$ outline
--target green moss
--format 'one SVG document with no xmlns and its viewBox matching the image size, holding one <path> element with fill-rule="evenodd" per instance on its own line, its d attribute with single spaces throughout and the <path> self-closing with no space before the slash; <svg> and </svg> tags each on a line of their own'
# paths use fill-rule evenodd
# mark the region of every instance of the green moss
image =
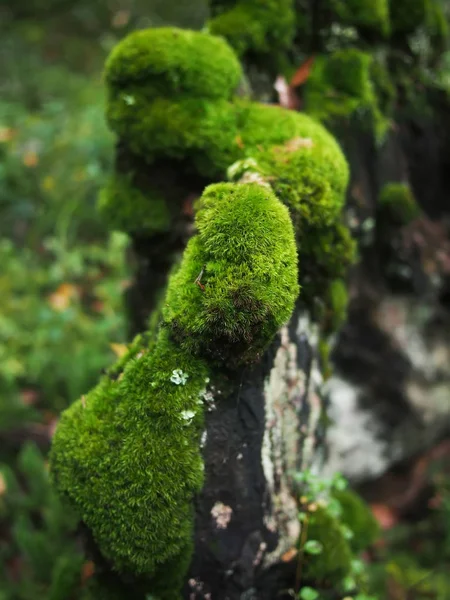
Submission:
<svg viewBox="0 0 450 600">
<path fill-rule="evenodd" d="M 352 48 L 336 51 L 326 56 L 321 56 L 316 59 L 312 72 L 305 89 L 305 101 L 306 111 L 317 119 L 329 124 L 337 123 L 341 120 L 354 116 L 361 119 L 368 119 L 368 126 L 372 129 L 377 140 L 382 139 L 388 127 L 388 121 L 381 112 L 371 77 L 371 70 L 373 59 L 372 55 Z"/>
<path fill-rule="evenodd" d="M 314 540 L 319 542 L 322 547 L 321 553 L 316 555 L 308 554 L 304 554 L 304 576 L 309 580 L 313 580 L 319 584 L 323 584 L 338 585 L 349 574 L 351 569 L 352 553 L 348 542 L 345 536 L 341 525 L 338 520 L 331 515 L 325 507 L 319 506 L 316 511 L 310 514 L 308 526 L 308 540 Z"/>
<path fill-rule="evenodd" d="M 177 560 L 190 549 L 192 530 L 192 497 L 201 487 L 203 480 L 203 465 L 199 450 L 199 436 L 203 420 L 200 394 L 205 384 L 207 369 L 203 362 L 187 354 L 169 340 L 166 332 L 162 332 L 152 353 L 144 352 L 128 361 L 121 376 L 115 381 L 105 377 L 98 386 L 64 412 L 53 440 L 51 455 L 52 472 L 57 489 L 74 505 L 82 519 L 91 531 L 104 556 L 111 561 L 117 570 L 138 574 L 155 575 L 160 564 L 172 560 Z"/>
<path fill-rule="evenodd" d="M 150 162 L 157 157 L 164 157 L 176 159 L 188 159 L 201 174 L 212 178 L 220 176 L 229 164 L 234 161 L 239 150 L 236 141 L 238 134 L 235 111 L 232 104 L 223 100 L 210 101 L 202 98 L 180 96 L 177 100 L 161 97 L 150 100 L 139 87 L 127 89 L 127 93 L 111 93 L 107 110 L 107 117 L 110 127 L 128 146 L 132 151 Z"/>
<path fill-rule="evenodd" d="M 289 319 L 298 293 L 296 248 L 293 228 L 287 210 L 266 187 L 255 183 L 245 184 L 220 184 L 209 186 L 204 192 L 197 217 L 198 235 L 189 241 L 181 266 L 171 279 L 168 289 L 164 320 L 181 347 L 188 352 L 199 353 L 230 364 L 254 360 L 260 355 L 281 325 Z M 201 272 L 201 286 L 194 283 Z"/>
<path fill-rule="evenodd" d="M 327 302 L 329 306 L 330 312 L 329 326 L 332 332 L 339 329 L 345 321 L 347 317 L 348 296 L 347 287 L 345 281 L 341 279 L 335 279 L 331 281 L 328 290 Z"/>
<path fill-rule="evenodd" d="M 409 185 L 402 183 L 388 183 L 382 188 L 379 198 L 378 203 L 380 215 L 384 222 L 388 219 L 392 225 L 402 226 L 407 224 L 419 216 L 421 211 Z"/>
<path fill-rule="evenodd" d="M 350 489 L 334 490 L 333 497 L 339 502 L 340 510 L 340 521 L 347 526 L 353 535 L 349 541 L 351 547 L 354 553 L 358 554 L 375 542 L 380 532 L 379 526 L 370 509 L 360 496 Z"/>
<path fill-rule="evenodd" d="M 306 236 L 300 241 L 299 252 L 299 262 L 301 269 L 302 300 L 313 312 L 318 300 L 323 303 L 326 299 L 331 281 L 345 278 L 349 267 L 356 259 L 356 242 L 351 236 L 349 229 L 339 220 L 329 227 L 311 227 Z M 319 315 L 323 315 L 323 310 L 319 310 Z"/>
<path fill-rule="evenodd" d="M 224 40 L 207 34 L 168 27 L 136 31 L 127 36 L 114 48 L 106 62 L 105 77 L 108 87 L 117 93 L 135 87 L 144 88 L 147 97 L 176 97 L 187 94 L 191 97 L 216 100 L 230 98 L 237 86 L 242 75 L 240 65 L 234 53 Z"/>
<path fill-rule="evenodd" d="M 389 16 L 389 0 L 329 0 L 330 6 L 335 13 L 341 23 L 356 27 L 362 30 L 376 32 L 384 36 L 389 32 L 390 25 Z"/>
<path fill-rule="evenodd" d="M 100 213 L 111 228 L 126 232 L 130 234 L 138 234 L 144 232 L 149 234 L 168 231 L 171 224 L 171 218 L 166 201 L 157 191 L 145 194 L 136 186 L 131 176 L 127 176 L 116 173 L 109 180 L 99 197 L 98 206 Z"/>
<path fill-rule="evenodd" d="M 281 50 L 287 51 L 292 44 L 295 31 L 295 14 L 293 0 L 239 0 L 231 7 L 226 6 L 224 11 L 209 22 L 209 30 L 212 34 L 224 36 L 240 57 L 249 52 L 256 54 L 273 54 Z"/>
</svg>

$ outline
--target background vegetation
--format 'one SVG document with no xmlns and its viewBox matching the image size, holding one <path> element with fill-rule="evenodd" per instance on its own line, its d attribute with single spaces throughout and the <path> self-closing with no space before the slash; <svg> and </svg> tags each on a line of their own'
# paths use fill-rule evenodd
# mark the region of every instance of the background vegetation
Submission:
<svg viewBox="0 0 450 600">
<path fill-rule="evenodd" d="M 193 28 L 202 23 L 206 13 L 206 1 L 172 2 L 133 0 L 100 1 L 22 0 L 0 10 L 2 57 L 0 66 L 0 464 L 0 600 L 67 600 L 80 594 L 93 565 L 85 561 L 75 535 L 77 523 L 61 507 L 48 482 L 46 455 L 59 412 L 94 385 L 100 371 L 108 366 L 127 340 L 123 293 L 130 283 L 132 268 L 126 261 L 127 236 L 107 231 L 96 210 L 97 195 L 112 164 L 113 139 L 104 122 L 102 67 L 106 54 L 123 35 L 136 27 L 156 25 L 167 22 Z M 450 599 L 448 568 L 450 561 L 450 478 L 443 463 L 428 472 L 428 506 L 400 521 L 392 511 L 377 507 L 377 517 L 390 530 L 366 559 L 373 564 L 369 575 L 376 598 L 393 600 Z M 443 85 L 450 87 L 450 53 L 446 54 L 437 76 Z M 301 597 L 315 598 L 313 588 Z"/>
</svg>

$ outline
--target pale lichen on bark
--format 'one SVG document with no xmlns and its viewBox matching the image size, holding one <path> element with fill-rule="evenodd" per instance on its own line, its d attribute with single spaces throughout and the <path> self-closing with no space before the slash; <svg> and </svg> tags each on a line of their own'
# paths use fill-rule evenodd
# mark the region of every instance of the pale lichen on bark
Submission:
<svg viewBox="0 0 450 600">
<path fill-rule="evenodd" d="M 316 349 L 318 338 L 316 328 L 305 313 L 293 317 L 294 322 L 280 330 L 280 345 L 277 351 L 272 368 L 264 386 L 265 410 L 265 428 L 261 456 L 270 500 L 265 518 L 266 527 L 278 533 L 278 543 L 276 549 L 267 555 L 264 560 L 265 566 L 277 562 L 284 553 L 295 545 L 299 537 L 300 529 L 295 481 L 295 474 L 300 471 L 309 467 L 314 455 L 315 435 L 319 422 L 322 406 L 320 391 L 322 380 L 316 357 Z M 299 360 L 299 353 L 305 348 L 310 356 L 309 361 Z"/>
</svg>

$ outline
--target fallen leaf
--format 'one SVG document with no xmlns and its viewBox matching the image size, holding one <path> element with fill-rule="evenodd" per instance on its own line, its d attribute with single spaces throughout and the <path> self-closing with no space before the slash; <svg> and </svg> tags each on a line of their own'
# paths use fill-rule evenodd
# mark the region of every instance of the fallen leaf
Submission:
<svg viewBox="0 0 450 600">
<path fill-rule="evenodd" d="M 112 19 L 112 26 L 116 28 L 123 27 L 128 24 L 128 23 L 130 19 L 130 11 L 123 9 L 122 10 L 118 10 L 114 15 Z"/>
<path fill-rule="evenodd" d="M 35 151 L 27 151 L 23 156 L 23 164 L 28 167 L 35 167 L 38 163 L 38 157 Z"/>
<path fill-rule="evenodd" d="M 5 479 L 1 472 L 0 475 L 0 496 L 4 495 L 7 490 L 6 480 Z"/>
<path fill-rule="evenodd" d="M 9 141 L 14 137 L 15 133 L 16 133 L 14 129 L 7 127 L 0 127 L 0 142 L 7 142 Z"/>
<path fill-rule="evenodd" d="M 373 514 L 382 529 L 386 530 L 390 529 L 396 525 L 398 521 L 398 516 L 395 510 L 388 506 L 383 504 L 371 504 L 370 507 Z"/>
<path fill-rule="evenodd" d="M 94 575 L 95 571 L 95 566 L 93 562 L 91 561 L 87 561 L 89 562 L 84 563 L 81 570 L 81 580 L 82 584 L 83 584 Z"/>
<path fill-rule="evenodd" d="M 110 347 L 116 356 L 119 358 L 123 357 L 128 351 L 128 348 L 126 344 L 114 343 L 110 343 Z"/>
<path fill-rule="evenodd" d="M 298 550 L 294 547 L 287 551 L 281 556 L 281 560 L 284 562 L 289 562 L 298 554 Z"/>
<path fill-rule="evenodd" d="M 49 303 L 53 309 L 60 312 L 68 308 L 72 299 L 77 295 L 77 288 L 75 285 L 68 283 L 64 283 L 59 286 L 57 290 L 51 294 L 48 298 Z"/>
<path fill-rule="evenodd" d="M 27 388 L 20 391 L 20 395 L 22 403 L 26 406 L 30 406 L 34 405 L 37 401 L 39 397 L 39 393 L 35 390 L 30 388 Z"/>
<path fill-rule="evenodd" d="M 311 56 L 303 62 L 294 74 L 290 82 L 290 87 L 297 87 L 305 83 L 309 76 L 315 59 L 315 57 Z"/>
</svg>

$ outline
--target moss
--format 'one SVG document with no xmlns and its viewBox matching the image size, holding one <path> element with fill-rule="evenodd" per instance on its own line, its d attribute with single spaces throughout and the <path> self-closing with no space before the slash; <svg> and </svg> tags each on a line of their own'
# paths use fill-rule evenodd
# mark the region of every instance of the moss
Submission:
<svg viewBox="0 0 450 600">
<path fill-rule="evenodd" d="M 401 226 L 406 225 L 420 215 L 421 211 L 409 185 L 402 183 L 387 183 L 381 190 L 378 202 L 380 217 L 385 222 L 388 220 L 393 226 Z"/>
<path fill-rule="evenodd" d="M 157 157 L 165 157 L 175 159 L 188 159 L 200 174 L 212 178 L 219 177 L 230 163 L 236 160 L 239 150 L 236 142 L 238 135 L 235 110 L 231 103 L 223 100 L 210 101 L 202 98 L 180 96 L 177 100 L 161 97 L 150 100 L 141 89 L 136 87 L 128 89 L 127 93 L 110 94 L 107 112 L 107 118 L 111 128 L 129 147 L 135 153 L 151 162 Z M 131 105 L 129 98 L 134 98 Z"/>
<path fill-rule="evenodd" d="M 225 37 L 240 58 L 247 53 L 272 55 L 279 51 L 286 51 L 291 47 L 295 31 L 295 22 L 296 18 L 293 0 L 239 0 L 231 7 L 226 6 L 224 11 L 211 20 L 208 27 L 211 33 Z"/>
<path fill-rule="evenodd" d="M 224 40 L 207 34 L 169 27 L 137 31 L 132 33 L 115 46 L 107 60 L 105 68 L 105 78 L 109 88 L 114 90 L 118 93 L 136 86 L 145 88 L 146 97 L 176 97 L 186 94 L 192 97 L 207 99 L 227 99 L 231 97 L 238 84 L 242 74 L 240 65 L 234 53 Z"/>
<path fill-rule="evenodd" d="M 329 326 L 331 331 L 337 331 L 345 321 L 347 317 L 348 295 L 346 283 L 343 279 L 333 279 L 328 287 L 327 301 L 330 311 Z"/>
<path fill-rule="evenodd" d="M 371 70 L 373 59 L 372 55 L 352 48 L 335 51 L 329 55 L 317 57 L 305 90 L 305 106 L 308 113 L 325 123 L 332 124 L 353 116 L 363 119 L 368 117 L 368 123 L 378 141 L 382 139 L 388 127 L 388 122 L 380 109 L 371 76 Z"/>
<path fill-rule="evenodd" d="M 318 298 L 322 303 L 326 299 L 330 283 L 333 280 L 345 278 L 349 267 L 356 259 L 356 243 L 345 224 L 338 220 L 333 225 L 326 227 L 311 227 L 307 234 L 300 243 L 299 250 L 299 262 L 301 269 L 302 300 L 314 313 Z M 324 311 L 320 310 L 318 314 L 322 315 Z"/>
<path fill-rule="evenodd" d="M 286 208 L 265 185 L 253 184 L 218 184 L 209 187 L 202 196 L 196 222 L 199 233 L 190 241 L 181 264 L 171 275 L 163 313 L 165 325 L 147 347 L 144 336 L 137 336 L 125 354 L 93 390 L 63 413 L 53 440 L 51 455 L 52 476 L 59 492 L 76 510 L 89 529 L 104 558 L 119 572 L 146 578 L 150 591 L 164 599 L 173 600 L 182 584 L 192 550 L 193 498 L 203 484 L 203 464 L 200 449 L 200 435 L 203 425 L 202 400 L 212 361 L 221 360 L 227 366 L 255 359 L 270 341 L 282 323 L 288 320 L 298 293 L 297 259 L 293 228 Z M 209 363 L 200 358 L 201 353 L 209 358 Z M 203 268 L 203 277 L 194 282 Z"/>
<path fill-rule="evenodd" d="M 171 216 L 166 202 L 162 195 L 156 191 L 144 194 L 135 184 L 131 176 L 127 176 L 116 173 L 111 177 L 99 196 L 98 207 L 101 215 L 106 221 L 110 228 L 126 232 L 130 234 L 139 234 L 144 232 L 149 234 L 168 231 L 171 224 Z"/>
<path fill-rule="evenodd" d="M 388 34 L 390 28 L 389 11 L 389 0 L 329 0 L 330 7 L 336 15 L 341 23 L 352 26 L 365 31 L 375 32 L 384 36 Z"/>
<path fill-rule="evenodd" d="M 343 490 L 334 490 L 333 497 L 339 502 L 340 510 L 340 519 L 349 529 L 353 535 L 349 542 L 354 553 L 358 554 L 375 542 L 380 532 L 380 528 L 370 509 L 361 497 L 353 491 L 348 488 Z"/>
<path fill-rule="evenodd" d="M 294 234 L 288 211 L 266 187 L 255 183 L 245 184 L 218 184 L 210 186 L 204 192 L 197 217 L 198 235 L 189 241 L 181 266 L 171 279 L 168 289 L 164 320 L 181 347 L 188 352 L 199 353 L 230 364 L 255 360 L 263 351 L 281 325 L 289 319 L 298 293 L 297 259 Z M 194 283 L 201 273 L 199 284 Z"/>
<path fill-rule="evenodd" d="M 338 520 L 331 515 L 325 507 L 319 506 L 316 511 L 310 514 L 308 526 L 308 540 L 314 540 L 320 542 L 322 549 L 321 553 L 316 555 L 308 554 L 304 554 L 304 575 L 306 579 L 313 580 L 319 584 L 339 585 L 349 573 L 351 569 L 352 553 L 348 542 L 345 537 L 342 527 Z"/>
<path fill-rule="evenodd" d="M 200 393 L 205 384 L 207 369 L 203 362 L 187 354 L 169 340 L 166 332 L 162 332 L 152 353 L 146 352 L 128 361 L 121 376 L 115 382 L 105 376 L 98 386 L 64 412 L 54 437 L 51 454 L 52 473 L 57 489 L 75 506 L 104 555 L 118 570 L 138 574 L 153 575 L 160 564 L 183 555 L 190 546 L 192 531 L 192 497 L 201 487 L 203 480 L 203 467 L 199 449 L 199 440 L 202 418 Z"/>
</svg>

